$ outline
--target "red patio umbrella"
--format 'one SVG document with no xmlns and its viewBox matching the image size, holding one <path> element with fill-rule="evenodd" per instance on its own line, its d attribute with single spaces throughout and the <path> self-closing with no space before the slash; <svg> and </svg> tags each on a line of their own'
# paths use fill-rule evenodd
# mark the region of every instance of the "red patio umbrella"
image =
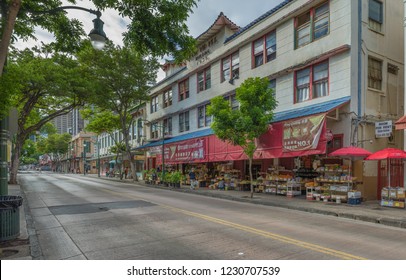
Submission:
<svg viewBox="0 0 406 280">
<path fill-rule="evenodd" d="M 357 147 L 353 146 L 348 146 L 350 147 L 344 147 L 336 150 L 329 154 L 329 156 L 352 157 L 366 157 L 372 154 L 371 152 L 362 148 Z"/>
<path fill-rule="evenodd" d="M 349 147 L 344 147 L 336 150 L 329 154 L 329 156 L 348 157 L 352 160 L 357 157 L 365 158 L 366 157 L 372 154 L 371 152 L 362 148 L 354 146 L 347 146 Z M 351 177 L 351 162 L 350 160 L 349 173 L 350 179 Z"/>
<path fill-rule="evenodd" d="M 388 159 L 386 160 L 393 159 L 402 159 L 406 158 L 406 152 L 402 150 L 394 148 L 385 148 L 385 149 L 378 151 L 372 154 L 365 159 L 368 160 L 379 160 Z M 388 186 L 390 187 L 390 165 L 388 162 L 388 174 L 389 182 Z"/>
</svg>

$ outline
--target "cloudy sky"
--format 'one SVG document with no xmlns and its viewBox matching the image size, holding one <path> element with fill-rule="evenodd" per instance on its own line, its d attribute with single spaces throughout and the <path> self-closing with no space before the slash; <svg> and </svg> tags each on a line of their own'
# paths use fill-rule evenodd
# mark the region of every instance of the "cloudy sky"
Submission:
<svg viewBox="0 0 406 280">
<path fill-rule="evenodd" d="M 283 1 L 282 0 L 199 0 L 198 6 L 190 16 L 187 23 L 192 36 L 197 37 L 207 30 L 221 12 L 222 12 L 231 20 L 239 26 L 243 27 L 251 22 Z M 122 44 L 122 34 L 126 29 L 126 21 L 119 16 L 116 11 L 104 11 L 101 18 L 105 23 L 104 30 L 108 38 L 117 44 Z M 83 24 L 85 31 L 88 32 L 93 28 L 93 23 L 94 15 L 78 10 L 68 10 L 68 16 L 79 19 Z M 20 42 L 16 44 L 19 48 L 29 47 L 42 41 L 47 42 L 52 41 L 52 36 L 43 30 L 36 30 L 38 41 Z M 77 0 L 77 6 L 94 9 L 92 2 L 88 0 Z M 161 72 L 157 80 L 163 77 Z M 64 4 L 69 5 L 69 3 Z"/>
</svg>

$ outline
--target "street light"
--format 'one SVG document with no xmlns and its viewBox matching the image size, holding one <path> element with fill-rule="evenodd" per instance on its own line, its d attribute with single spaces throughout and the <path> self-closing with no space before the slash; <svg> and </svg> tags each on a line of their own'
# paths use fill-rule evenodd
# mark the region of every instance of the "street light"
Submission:
<svg viewBox="0 0 406 280">
<path fill-rule="evenodd" d="M 62 6 L 46 11 L 36 11 L 31 13 L 36 14 L 52 14 L 63 11 L 69 9 L 75 9 L 84 11 L 88 12 L 97 16 L 93 21 L 94 27 L 90 32 L 88 35 L 90 38 L 92 46 L 97 50 L 99 50 L 103 49 L 107 40 L 107 37 L 103 29 L 104 22 L 100 19 L 102 13 L 98 10 L 94 10 L 81 7 L 77 6 Z"/>
<path fill-rule="evenodd" d="M 87 146 L 84 140 L 83 149 L 83 162 L 84 174 L 85 177 L 86 173 L 86 161 L 85 163 L 86 159 L 86 146 Z"/>
</svg>

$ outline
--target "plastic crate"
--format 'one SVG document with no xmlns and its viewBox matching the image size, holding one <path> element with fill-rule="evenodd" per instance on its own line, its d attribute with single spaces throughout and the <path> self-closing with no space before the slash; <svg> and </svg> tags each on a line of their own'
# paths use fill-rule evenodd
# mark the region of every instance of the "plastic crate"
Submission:
<svg viewBox="0 0 406 280">
<path fill-rule="evenodd" d="M 361 198 L 348 198 L 348 199 L 347 203 L 351 205 L 356 205 L 361 204 Z"/>
</svg>

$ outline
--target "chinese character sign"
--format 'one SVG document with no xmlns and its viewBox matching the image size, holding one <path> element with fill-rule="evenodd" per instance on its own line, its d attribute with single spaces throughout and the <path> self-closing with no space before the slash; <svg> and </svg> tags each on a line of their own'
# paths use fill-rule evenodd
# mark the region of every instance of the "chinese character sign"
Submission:
<svg viewBox="0 0 406 280">
<path fill-rule="evenodd" d="M 325 121 L 325 115 L 310 116 L 303 118 L 285 122 L 284 124 L 283 143 L 283 152 L 289 152 L 311 150 L 316 149 L 318 145 L 322 131 L 323 125 Z"/>
</svg>

